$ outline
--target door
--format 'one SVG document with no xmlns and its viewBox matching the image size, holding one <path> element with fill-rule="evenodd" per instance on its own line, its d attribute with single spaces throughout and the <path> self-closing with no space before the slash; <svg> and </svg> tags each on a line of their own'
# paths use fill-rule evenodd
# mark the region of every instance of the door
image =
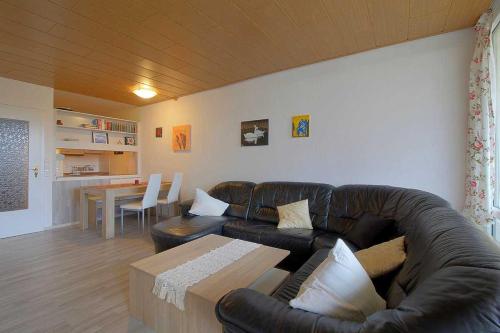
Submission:
<svg viewBox="0 0 500 333">
<path fill-rule="evenodd" d="M 0 238 L 7 237 L 44 230 L 45 224 L 43 206 L 43 198 L 44 192 L 42 186 L 41 162 L 44 155 L 43 130 L 43 124 L 42 111 L 6 106 L 0 104 Z"/>
</svg>

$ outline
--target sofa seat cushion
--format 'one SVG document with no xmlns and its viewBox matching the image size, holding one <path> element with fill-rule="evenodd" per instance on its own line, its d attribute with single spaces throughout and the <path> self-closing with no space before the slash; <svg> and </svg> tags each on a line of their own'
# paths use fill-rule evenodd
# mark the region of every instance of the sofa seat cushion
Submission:
<svg viewBox="0 0 500 333">
<path fill-rule="evenodd" d="M 295 298 L 299 291 L 300 287 L 303 283 L 316 268 L 325 260 L 329 253 L 330 249 L 325 248 L 317 251 L 286 281 L 276 290 L 272 296 L 285 303 L 288 304 L 291 299 Z"/>
<path fill-rule="evenodd" d="M 321 235 L 315 238 L 313 245 L 313 251 L 317 251 L 321 249 L 331 249 L 335 246 L 336 242 L 339 238 L 343 238 L 342 239 L 352 252 L 355 252 L 359 250 L 357 246 L 348 241 L 339 234 L 334 232 L 329 232 Z"/>
<path fill-rule="evenodd" d="M 269 246 L 288 250 L 295 255 L 305 255 L 309 256 L 312 252 L 312 245 L 316 236 L 321 235 L 323 231 L 293 228 L 294 229 L 278 229 L 275 223 L 259 221 L 247 221 L 240 220 L 228 222 L 224 225 L 223 234 L 229 237 L 242 239 L 259 243 Z"/>
<path fill-rule="evenodd" d="M 220 216 L 214 217 L 210 216 L 178 216 L 167 219 L 163 222 L 155 224 L 152 228 L 151 235 L 155 244 L 156 253 L 158 253 L 209 234 L 221 234 L 223 225 L 231 221 L 237 220 L 238 218 L 227 216 Z"/>
</svg>

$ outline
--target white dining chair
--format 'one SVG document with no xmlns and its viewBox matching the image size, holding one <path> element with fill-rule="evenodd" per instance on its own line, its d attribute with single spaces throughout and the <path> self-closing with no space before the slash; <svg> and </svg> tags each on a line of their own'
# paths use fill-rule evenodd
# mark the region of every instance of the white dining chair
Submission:
<svg viewBox="0 0 500 333">
<path fill-rule="evenodd" d="M 177 171 L 174 175 L 171 185 L 166 198 L 164 199 L 159 199 L 157 202 L 158 206 L 156 210 L 156 218 L 158 222 L 158 211 L 161 206 L 165 205 L 169 206 L 168 207 L 170 213 L 170 207 L 179 200 L 179 196 L 182 183 L 183 175 L 182 173 L 178 172 Z"/>
<path fill-rule="evenodd" d="M 120 205 L 121 213 L 121 232 L 123 235 L 124 229 L 124 210 L 137 211 L 138 224 L 138 228 L 140 229 L 140 215 L 142 212 L 142 228 L 144 233 L 144 216 L 145 210 L 157 206 L 157 202 L 160 189 L 161 185 L 161 174 L 151 174 L 149 178 L 148 184 L 143 199 L 140 201 L 135 201 Z M 150 219 L 150 214 L 148 214 L 148 224 Z"/>
<path fill-rule="evenodd" d="M 99 232 L 98 226 L 102 223 L 102 206 L 103 202 L 101 196 L 89 196 L 88 201 L 89 199 L 89 220 L 92 219 L 95 221 L 96 231 Z M 109 184 L 134 184 L 136 180 L 140 182 L 142 178 L 127 178 L 125 179 L 111 179 Z M 128 196 L 124 198 L 116 198 L 117 207 L 118 206 L 121 199 L 136 199 L 142 196 L 138 195 Z"/>
</svg>

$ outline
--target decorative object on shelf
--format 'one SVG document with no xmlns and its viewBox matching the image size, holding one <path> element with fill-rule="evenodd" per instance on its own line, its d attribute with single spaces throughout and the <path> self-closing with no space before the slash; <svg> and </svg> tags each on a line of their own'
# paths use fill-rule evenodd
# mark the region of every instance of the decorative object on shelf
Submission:
<svg viewBox="0 0 500 333">
<path fill-rule="evenodd" d="M 133 137 L 124 137 L 125 143 L 125 145 L 135 145 L 135 138 Z"/>
<path fill-rule="evenodd" d="M 155 137 L 158 138 L 162 138 L 162 127 L 157 127 L 155 130 Z"/>
<path fill-rule="evenodd" d="M 120 139 L 117 141 L 117 145 L 123 145 L 124 143 L 122 139 Z"/>
<path fill-rule="evenodd" d="M 103 144 L 107 144 L 109 143 L 108 138 L 108 133 L 100 132 L 92 132 L 92 142 L 95 143 Z"/>
<path fill-rule="evenodd" d="M 257 146 L 268 145 L 269 127 L 269 119 L 259 119 L 261 120 L 245 121 L 241 122 L 241 146 Z"/>
<path fill-rule="evenodd" d="M 181 125 L 177 126 L 174 126 L 172 132 L 172 148 L 174 152 L 190 151 L 191 147 L 191 125 Z"/>
<path fill-rule="evenodd" d="M 310 115 L 298 115 L 292 117 L 292 137 L 309 137 Z"/>
<path fill-rule="evenodd" d="M 105 129 L 103 127 L 103 123 L 102 119 L 98 119 L 96 118 L 91 121 L 92 128 L 95 128 L 101 130 Z"/>
<path fill-rule="evenodd" d="M 58 119 L 57 121 L 56 119 L 56 125 L 60 126 L 64 125 L 63 124 L 62 120 Z"/>
</svg>

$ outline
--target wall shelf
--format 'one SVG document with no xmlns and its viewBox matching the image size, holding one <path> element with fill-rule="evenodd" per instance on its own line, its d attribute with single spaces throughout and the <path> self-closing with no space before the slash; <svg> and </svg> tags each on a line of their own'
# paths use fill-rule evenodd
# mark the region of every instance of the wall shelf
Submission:
<svg viewBox="0 0 500 333">
<path fill-rule="evenodd" d="M 57 148 L 80 149 L 109 150 L 112 151 L 138 151 L 138 122 L 129 120 L 114 118 L 65 110 L 56 109 L 55 116 L 55 122 L 60 122 L 55 127 L 55 137 Z M 99 144 L 93 143 L 93 132 L 98 133 L 106 133 L 108 138 L 108 144 Z M 92 122 L 101 124 L 100 128 L 96 128 L 82 127 L 82 125 L 90 125 Z M 125 145 L 125 138 L 131 138 L 135 141 L 135 145 Z M 115 128 L 112 130 L 102 128 L 107 124 Z M 126 131 L 115 129 L 127 129 Z"/>
<path fill-rule="evenodd" d="M 90 128 L 79 127 L 73 126 L 57 125 L 56 124 L 57 128 L 70 129 L 81 130 L 86 131 L 105 132 L 110 133 L 114 133 L 123 134 L 132 135 L 136 136 L 137 134 L 136 132 L 132 132 L 116 131 L 102 129 Z"/>
<path fill-rule="evenodd" d="M 67 149 L 76 149 L 93 150 L 116 151 L 124 151 L 139 152 L 139 146 L 128 145 L 110 144 L 88 143 L 77 141 L 69 141 L 57 140 L 56 143 L 56 148 Z"/>
<path fill-rule="evenodd" d="M 108 117 L 92 114 L 56 109 L 54 115 L 54 129 L 55 137 L 54 142 L 56 165 L 56 172 L 54 180 L 67 179 L 62 175 L 71 172 L 73 168 L 90 167 L 97 173 L 109 173 L 111 176 L 95 175 L 70 177 L 75 180 L 106 179 L 115 175 L 119 177 L 140 174 L 139 122 L 135 121 Z M 94 133 L 106 133 L 108 143 L 93 143 Z M 81 127 L 82 125 L 90 126 L 97 123 L 100 128 Z M 134 145 L 125 145 L 126 140 L 133 140 Z M 106 129 L 106 122 L 108 127 L 112 126 L 114 130 Z M 115 152 L 123 152 L 118 154 Z"/>
</svg>

